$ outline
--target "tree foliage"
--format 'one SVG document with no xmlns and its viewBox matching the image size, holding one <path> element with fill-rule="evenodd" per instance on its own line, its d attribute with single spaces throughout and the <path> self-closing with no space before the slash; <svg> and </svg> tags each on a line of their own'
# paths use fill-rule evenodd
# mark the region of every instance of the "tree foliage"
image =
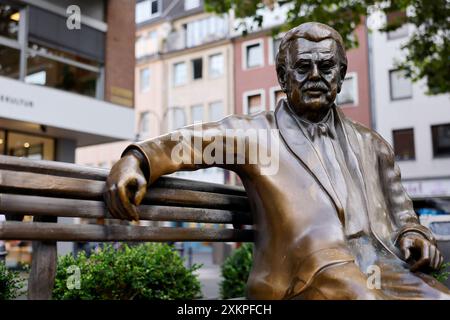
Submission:
<svg viewBox="0 0 450 320">
<path fill-rule="evenodd" d="M 262 2 L 254 0 L 205 0 L 207 10 L 219 13 L 226 13 L 233 11 L 236 18 L 250 18 L 261 27 L 264 18 L 260 9 L 266 8 L 270 9 L 279 6 L 288 8 L 286 22 L 275 31 L 286 31 L 304 22 L 313 21 L 325 23 L 336 29 L 343 37 L 347 48 L 358 46 L 358 41 L 353 32 L 358 25 L 364 22 L 363 19 L 373 13 L 379 11 L 388 14 L 405 11 L 406 15 L 399 15 L 399 19 L 390 20 L 380 27 L 380 31 L 392 31 L 398 28 L 404 23 L 411 23 L 415 28 L 407 42 L 402 47 L 406 52 L 405 58 L 398 62 L 398 67 L 405 70 L 408 77 L 414 80 L 425 79 L 428 87 L 428 94 L 450 93 L 449 73 L 450 67 L 450 1 L 446 0 L 355 0 L 302 0 L 288 1 L 266 0 Z"/>
</svg>

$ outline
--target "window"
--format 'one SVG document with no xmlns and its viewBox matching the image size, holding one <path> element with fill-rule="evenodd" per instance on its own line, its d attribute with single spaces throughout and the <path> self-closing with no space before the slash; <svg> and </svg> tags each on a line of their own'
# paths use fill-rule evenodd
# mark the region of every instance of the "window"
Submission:
<svg viewBox="0 0 450 320">
<path fill-rule="evenodd" d="M 221 54 L 215 54 L 210 56 L 209 59 L 209 76 L 212 78 L 218 77 L 222 75 L 224 71 L 224 67 L 223 54 L 219 53 Z"/>
<path fill-rule="evenodd" d="M 209 121 L 217 121 L 223 118 L 223 104 L 221 101 L 217 101 L 209 104 L 209 111 L 208 109 L 209 115 Z"/>
<path fill-rule="evenodd" d="M 390 90 L 391 100 L 404 99 L 412 97 L 412 84 L 410 79 L 406 78 L 405 71 L 401 70 L 389 70 L 390 86 Z"/>
<path fill-rule="evenodd" d="M 0 131 L 0 154 L 4 154 L 5 150 L 5 131 L 1 130 Z"/>
<path fill-rule="evenodd" d="M 7 137 L 7 155 L 22 157 L 39 160 L 54 160 L 55 140 L 50 138 L 33 135 L 12 132 L 8 132 Z"/>
<path fill-rule="evenodd" d="M 20 51 L 14 48 L 9 47 L 0 45 L 0 76 L 4 76 L 9 77 L 15 79 L 19 79 L 20 71 L 19 73 L 20 67 Z"/>
<path fill-rule="evenodd" d="M 410 129 L 394 130 L 393 133 L 393 139 L 394 151 L 396 160 L 415 160 L 414 129 Z"/>
<path fill-rule="evenodd" d="M 281 37 L 276 37 L 278 38 L 271 38 L 271 46 L 270 51 L 271 49 L 270 56 L 270 63 L 273 64 L 275 63 L 277 52 L 278 54 L 280 44 L 282 39 Z"/>
<path fill-rule="evenodd" d="M 139 137 L 140 139 L 145 138 L 148 136 L 150 129 L 150 113 L 147 111 L 140 113 L 139 128 Z"/>
<path fill-rule="evenodd" d="M 154 54 L 158 52 L 158 48 L 157 33 L 156 31 L 151 31 L 151 32 L 138 36 L 138 37 L 135 44 L 135 55 L 136 59 L 138 59 Z"/>
<path fill-rule="evenodd" d="M 28 55 L 27 64 L 27 68 L 25 78 L 26 82 L 38 84 L 84 95 L 92 97 L 96 97 L 97 93 L 97 80 L 99 76 L 99 73 L 89 66 L 83 67 L 67 62 L 67 63 L 54 60 L 47 55 L 43 56 L 33 53 Z"/>
<path fill-rule="evenodd" d="M 191 107 L 191 122 L 195 124 L 195 123 L 199 123 L 203 122 L 203 105 L 199 104 L 200 105 L 195 105 Z"/>
<path fill-rule="evenodd" d="M 275 110 L 275 109 L 278 104 L 280 100 L 286 97 L 286 95 L 278 86 L 278 88 L 276 87 L 271 89 L 272 94 L 271 101 L 271 107 L 270 105 L 271 110 Z"/>
<path fill-rule="evenodd" d="M 210 16 L 210 17 L 197 20 L 188 23 L 184 25 L 186 40 L 186 45 L 188 48 L 200 45 L 209 42 L 225 38 L 228 33 L 228 21 L 226 17 L 216 16 Z"/>
<path fill-rule="evenodd" d="M 355 105 L 357 101 L 357 83 L 356 74 L 348 74 L 345 78 L 342 85 L 341 91 L 337 96 L 337 97 L 336 101 L 338 105 L 348 104 L 352 104 Z"/>
<path fill-rule="evenodd" d="M 260 43 L 256 43 L 245 46 L 245 52 L 246 62 L 245 64 L 246 68 L 251 68 L 261 66 L 263 65 L 263 57 L 262 42 Z"/>
<path fill-rule="evenodd" d="M 183 108 L 176 107 L 174 108 L 170 108 L 169 115 L 169 130 L 171 131 L 185 126 L 186 125 L 186 121 L 185 112 Z"/>
<path fill-rule="evenodd" d="M 173 76 L 174 78 L 173 82 L 175 86 L 185 84 L 187 81 L 187 70 L 186 63 L 182 62 L 174 64 L 174 72 Z"/>
<path fill-rule="evenodd" d="M 19 29 L 20 13 L 20 9 L 9 4 L 0 4 L 0 36 L 9 38 L 11 39 L 18 40 Z"/>
<path fill-rule="evenodd" d="M 27 83 L 39 85 L 45 85 L 46 81 L 46 71 L 37 71 L 39 72 L 32 73 L 26 76 L 24 80 Z"/>
<path fill-rule="evenodd" d="M 203 60 L 202 58 L 200 58 L 192 60 L 192 76 L 194 80 L 202 78 Z"/>
<path fill-rule="evenodd" d="M 136 3 L 135 11 L 136 23 L 141 23 L 147 20 L 149 20 L 159 15 L 160 15 L 161 9 L 161 4 L 160 0 L 147 0 Z"/>
<path fill-rule="evenodd" d="M 186 11 L 189 10 L 199 7 L 200 3 L 200 0 L 185 0 L 184 3 L 184 8 Z"/>
<path fill-rule="evenodd" d="M 149 68 L 145 68 L 140 70 L 140 91 L 143 92 L 148 91 L 150 87 L 150 70 Z"/>
<path fill-rule="evenodd" d="M 450 123 L 446 124 L 436 125 L 431 127 L 432 131 L 433 151 L 434 157 L 450 157 Z"/>
<path fill-rule="evenodd" d="M 264 91 L 260 92 L 248 93 L 244 95 L 244 110 L 243 110 L 245 114 L 253 114 L 263 110 L 264 108 L 263 97 Z"/>
</svg>

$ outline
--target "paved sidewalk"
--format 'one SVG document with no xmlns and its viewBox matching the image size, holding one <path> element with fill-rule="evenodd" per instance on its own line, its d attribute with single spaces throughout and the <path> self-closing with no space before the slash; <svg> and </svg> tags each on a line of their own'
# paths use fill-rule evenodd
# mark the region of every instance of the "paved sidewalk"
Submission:
<svg viewBox="0 0 450 320">
<path fill-rule="evenodd" d="M 202 289 L 203 299 L 220 299 L 219 285 L 221 281 L 221 272 L 220 270 L 221 266 L 213 264 L 212 259 L 212 253 L 194 253 L 191 262 L 204 265 L 196 272 L 199 274 L 199 279 L 202 285 Z"/>
</svg>

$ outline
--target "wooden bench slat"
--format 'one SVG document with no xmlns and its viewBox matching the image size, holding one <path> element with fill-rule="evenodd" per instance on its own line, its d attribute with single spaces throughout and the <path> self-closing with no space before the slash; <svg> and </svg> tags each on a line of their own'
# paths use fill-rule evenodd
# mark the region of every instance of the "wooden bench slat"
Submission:
<svg viewBox="0 0 450 320">
<path fill-rule="evenodd" d="M 0 212 L 7 214 L 12 214 L 40 216 L 55 216 L 66 217 L 95 218 L 93 219 L 103 218 L 112 219 L 111 215 L 107 211 L 104 202 L 100 201 L 72 199 L 46 197 L 25 195 L 9 194 L 0 194 Z M 162 221 L 173 221 L 188 222 L 211 223 L 252 224 L 250 213 L 225 210 L 160 206 L 156 205 L 142 205 L 138 207 L 139 216 L 141 220 Z"/>
<path fill-rule="evenodd" d="M 248 242 L 253 241 L 253 230 L 222 229 L 204 228 L 155 227 L 115 225 L 66 224 L 62 224 L 39 222 L 26 223 L 9 221 L 0 223 L 0 239 L 9 240 L 21 239 L 26 240 L 56 241 L 92 241 L 97 242 L 120 241 L 160 242 L 179 241 L 187 241 L 196 242 L 200 241 L 217 242 L 225 242 L 229 241 L 240 242 Z"/>
<path fill-rule="evenodd" d="M 0 155 L 0 169 L 6 170 L 45 174 L 53 176 L 69 177 L 81 179 L 88 179 L 92 180 L 105 181 L 109 173 L 108 169 L 90 167 L 69 163 L 41 160 L 38 161 L 29 159 L 10 156 L 6 156 Z M 152 186 L 154 187 L 179 189 L 235 195 L 246 196 L 245 188 L 241 187 L 225 185 L 191 180 L 172 177 L 162 177 Z"/>
<path fill-rule="evenodd" d="M 102 201 L 105 182 L 101 181 L 55 176 L 49 176 L 44 174 L 25 172 L 18 172 L 7 170 L 0 170 L 0 192 L 5 193 L 9 193 L 31 195 L 37 195 L 75 199 L 94 200 Z M 165 189 L 152 187 L 145 197 L 143 203 L 165 205 L 191 207 L 197 207 L 215 209 L 235 209 L 243 211 L 249 211 L 248 198 L 241 196 L 187 190 Z"/>
</svg>

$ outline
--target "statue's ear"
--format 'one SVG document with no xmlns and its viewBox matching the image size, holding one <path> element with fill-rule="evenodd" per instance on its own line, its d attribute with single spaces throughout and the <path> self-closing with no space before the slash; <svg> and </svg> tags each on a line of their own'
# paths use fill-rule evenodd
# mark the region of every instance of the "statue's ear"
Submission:
<svg viewBox="0 0 450 320">
<path fill-rule="evenodd" d="M 282 65 L 278 66 L 277 67 L 277 75 L 278 81 L 282 90 L 282 91 L 286 92 L 286 71 L 285 66 L 280 66 Z"/>
<path fill-rule="evenodd" d="M 344 64 L 340 64 L 339 69 L 340 67 L 339 73 L 340 71 L 340 79 L 338 85 L 337 92 L 340 93 L 342 86 L 343 82 L 344 82 L 347 69 L 347 66 Z"/>
</svg>

